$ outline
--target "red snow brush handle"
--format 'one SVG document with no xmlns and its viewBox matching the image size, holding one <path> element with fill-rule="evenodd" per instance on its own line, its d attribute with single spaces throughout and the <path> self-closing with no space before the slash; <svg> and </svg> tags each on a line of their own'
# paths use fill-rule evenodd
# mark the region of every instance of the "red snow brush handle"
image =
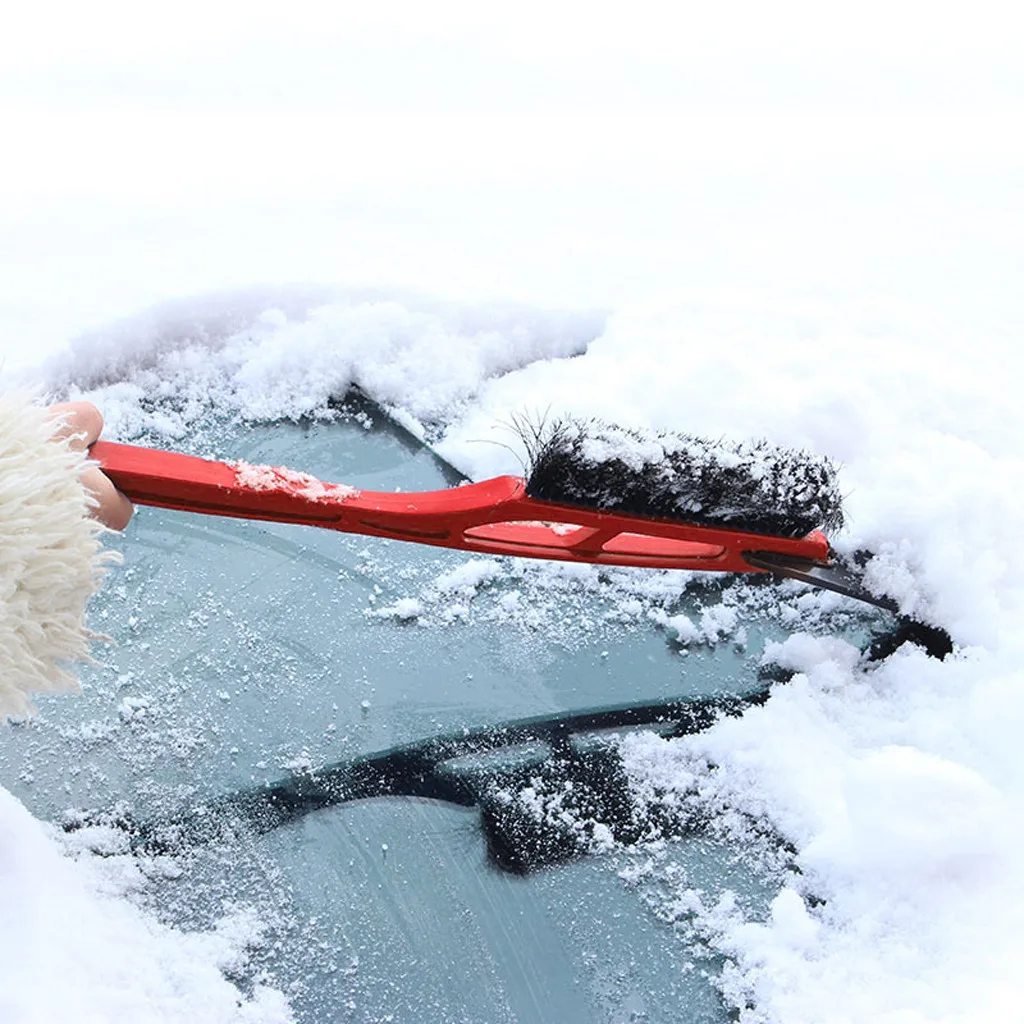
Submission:
<svg viewBox="0 0 1024 1024">
<path fill-rule="evenodd" d="M 170 452 L 101 441 L 92 445 L 91 454 L 115 485 L 135 503 L 205 514 L 303 524 L 354 533 L 482 553 L 608 565 L 741 572 L 780 571 L 753 566 L 744 555 L 783 556 L 784 562 L 828 563 L 828 542 L 818 530 L 798 540 L 667 520 L 632 516 L 528 498 L 523 479 L 506 476 L 442 491 L 407 493 L 360 491 L 280 467 L 218 462 Z"/>
</svg>

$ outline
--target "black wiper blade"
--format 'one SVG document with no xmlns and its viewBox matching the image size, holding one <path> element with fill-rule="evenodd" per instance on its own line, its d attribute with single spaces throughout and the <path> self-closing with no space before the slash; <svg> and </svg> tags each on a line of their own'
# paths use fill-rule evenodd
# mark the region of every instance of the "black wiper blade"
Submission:
<svg viewBox="0 0 1024 1024">
<path fill-rule="evenodd" d="M 530 771 L 571 775 L 584 769 L 593 776 L 592 760 L 614 755 L 578 751 L 572 739 L 590 733 L 637 727 L 658 727 L 664 736 L 678 736 L 703 731 L 723 715 L 738 715 L 751 706 L 767 700 L 767 688 L 745 696 L 677 698 L 532 717 L 443 735 L 340 761 L 210 800 L 158 821 L 129 823 L 134 848 L 151 853 L 173 852 L 199 843 L 216 841 L 240 827 L 260 835 L 298 821 L 313 812 L 357 800 L 394 796 L 409 796 L 440 800 L 460 806 L 486 808 L 496 788 L 521 781 Z M 496 753 L 529 744 L 543 745 L 546 750 L 528 767 L 499 759 L 478 769 L 458 769 L 451 764 L 458 759 Z"/>
</svg>

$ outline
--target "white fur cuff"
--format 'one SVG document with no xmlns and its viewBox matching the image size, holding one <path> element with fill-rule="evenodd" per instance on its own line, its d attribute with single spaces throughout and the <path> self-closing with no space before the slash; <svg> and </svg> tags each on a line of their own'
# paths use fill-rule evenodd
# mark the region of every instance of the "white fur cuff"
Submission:
<svg viewBox="0 0 1024 1024">
<path fill-rule="evenodd" d="M 87 601 L 97 588 L 103 564 L 111 559 L 98 540 L 103 527 L 88 517 L 89 499 L 79 477 L 87 455 L 71 450 L 67 442 L 52 441 L 56 424 L 47 418 L 44 408 L 17 396 L 0 396 L 0 724 L 9 716 L 24 716 L 32 710 L 28 697 L 29 692 L 78 689 L 76 677 L 59 663 L 88 657 L 90 635 L 83 624 Z"/>
</svg>

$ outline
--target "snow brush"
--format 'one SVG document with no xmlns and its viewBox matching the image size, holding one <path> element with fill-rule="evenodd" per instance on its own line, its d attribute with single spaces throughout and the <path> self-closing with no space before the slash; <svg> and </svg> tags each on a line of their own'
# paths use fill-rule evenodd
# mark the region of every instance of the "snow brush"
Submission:
<svg viewBox="0 0 1024 1024">
<path fill-rule="evenodd" d="M 139 504 L 221 516 L 292 523 L 486 554 L 604 565 L 773 574 L 796 579 L 896 612 L 895 602 L 869 592 L 856 573 L 833 561 L 823 529 L 837 529 L 843 522 L 835 468 L 829 459 L 758 442 L 752 444 L 717 442 L 687 436 L 626 430 L 596 421 L 563 420 L 524 434 L 531 468 L 526 479 L 505 476 L 445 490 L 414 493 L 363 491 L 282 467 L 211 461 L 183 454 L 102 441 L 93 444 L 90 455 L 126 497 Z"/>
</svg>

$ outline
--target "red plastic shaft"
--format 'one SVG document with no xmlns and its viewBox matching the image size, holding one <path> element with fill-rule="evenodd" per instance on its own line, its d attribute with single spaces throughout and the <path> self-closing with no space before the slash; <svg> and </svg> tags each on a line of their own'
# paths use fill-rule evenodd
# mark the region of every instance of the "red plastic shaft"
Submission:
<svg viewBox="0 0 1024 1024">
<path fill-rule="evenodd" d="M 119 489 L 136 503 L 205 514 L 294 523 L 482 553 L 600 564 L 717 571 L 757 572 L 742 556 L 745 551 L 772 552 L 825 563 L 828 559 L 828 541 L 818 530 L 801 539 L 783 538 L 662 519 L 638 517 L 536 500 L 527 496 L 523 479 L 506 476 L 447 490 L 412 493 L 359 491 L 282 468 L 223 463 L 165 451 L 100 441 L 92 445 L 91 454 Z"/>
</svg>

